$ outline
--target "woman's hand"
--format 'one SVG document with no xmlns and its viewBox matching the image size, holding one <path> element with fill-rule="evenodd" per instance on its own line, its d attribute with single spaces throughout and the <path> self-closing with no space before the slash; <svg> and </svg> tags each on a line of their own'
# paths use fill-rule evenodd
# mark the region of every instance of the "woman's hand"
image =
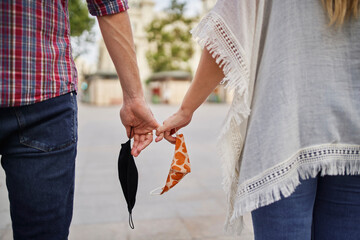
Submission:
<svg viewBox="0 0 360 240">
<path fill-rule="evenodd" d="M 172 136 L 176 132 L 183 127 L 187 126 L 190 122 L 192 118 L 193 112 L 184 110 L 185 109 L 180 108 L 177 112 L 164 121 L 162 126 L 158 127 L 156 131 L 157 138 L 154 140 L 157 142 L 161 141 L 164 138 L 168 141 L 173 144 L 175 144 L 176 140 L 176 138 Z"/>
<path fill-rule="evenodd" d="M 156 135 L 158 137 L 154 140 L 157 142 L 161 141 L 164 137 L 171 143 L 175 144 L 175 137 L 170 136 L 175 133 L 181 128 L 189 124 L 191 120 L 193 114 L 196 109 L 203 103 L 224 77 L 223 71 L 217 64 L 215 60 L 212 56 L 207 49 L 204 49 L 194 78 L 184 98 L 180 109 L 173 115 L 166 120 L 161 127 L 157 128 Z"/>
</svg>

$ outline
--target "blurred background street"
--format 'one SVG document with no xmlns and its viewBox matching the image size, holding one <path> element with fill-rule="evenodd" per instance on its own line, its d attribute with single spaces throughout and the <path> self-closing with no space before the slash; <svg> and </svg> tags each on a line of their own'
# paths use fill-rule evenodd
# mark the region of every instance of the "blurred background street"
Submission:
<svg viewBox="0 0 360 240">
<path fill-rule="evenodd" d="M 162 196 L 150 196 L 149 192 L 157 187 L 163 186 L 166 180 L 175 147 L 164 141 L 159 143 L 153 143 L 135 160 L 138 168 L 139 176 L 139 183 L 136 204 L 133 211 L 133 217 L 135 229 L 131 230 L 128 225 L 128 214 L 125 200 L 118 180 L 117 169 L 117 160 L 121 143 L 128 141 L 119 119 L 119 106 L 101 107 L 79 104 L 79 138 L 77 164 L 74 214 L 69 240 L 113 240 L 117 239 L 138 240 L 224 240 L 241 239 L 224 235 L 223 228 L 226 207 L 224 195 L 221 184 L 221 166 L 216 150 L 216 140 L 228 108 L 228 104 L 205 104 L 195 113 L 192 123 L 183 130 L 192 166 L 192 173 L 188 174 L 179 184 Z M 0 240 L 8 240 L 12 239 L 9 209 L 4 173 L 1 168 L 0 173 Z M 173 105 L 151 105 L 155 117 L 161 122 L 178 109 Z M 247 240 L 253 239 L 251 231 L 251 219 L 246 215 L 247 229 L 242 239 Z"/>
</svg>

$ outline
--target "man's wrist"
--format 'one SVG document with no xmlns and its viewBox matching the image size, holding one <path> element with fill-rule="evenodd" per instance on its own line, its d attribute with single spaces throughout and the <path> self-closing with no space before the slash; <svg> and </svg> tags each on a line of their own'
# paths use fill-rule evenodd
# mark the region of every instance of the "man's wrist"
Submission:
<svg viewBox="0 0 360 240">
<path fill-rule="evenodd" d="M 131 94 L 133 95 L 124 94 L 123 98 L 123 102 L 126 104 L 134 103 L 139 102 L 146 102 L 145 99 L 144 95 L 140 93 L 138 94 Z"/>
<path fill-rule="evenodd" d="M 123 101 L 125 102 L 138 101 L 142 100 L 145 101 L 145 98 L 141 85 L 137 86 L 139 87 L 133 87 L 131 88 L 135 90 L 133 90 L 127 89 L 123 87 Z"/>
</svg>

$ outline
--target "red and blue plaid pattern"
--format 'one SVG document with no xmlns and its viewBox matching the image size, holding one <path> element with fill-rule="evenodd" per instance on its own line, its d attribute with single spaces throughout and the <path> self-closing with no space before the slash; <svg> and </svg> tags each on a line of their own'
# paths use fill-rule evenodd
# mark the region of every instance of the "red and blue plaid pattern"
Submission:
<svg viewBox="0 0 360 240">
<path fill-rule="evenodd" d="M 11 107 L 31 104 L 62 95 L 77 90 L 77 74 L 74 62 L 72 58 L 70 40 L 70 30 L 68 10 L 68 0 L 13 0 L 9 1 L 0 1 L 0 107 Z M 126 0 L 87 0 L 89 10 L 92 15 L 100 16 L 117 13 L 124 11 L 128 8 Z"/>
<path fill-rule="evenodd" d="M 87 0 L 88 6 L 89 11 L 91 15 L 96 16 L 102 16 L 116 13 L 125 11 L 128 9 L 128 5 L 127 0 L 119 0 L 115 1 L 113 0 Z"/>
</svg>

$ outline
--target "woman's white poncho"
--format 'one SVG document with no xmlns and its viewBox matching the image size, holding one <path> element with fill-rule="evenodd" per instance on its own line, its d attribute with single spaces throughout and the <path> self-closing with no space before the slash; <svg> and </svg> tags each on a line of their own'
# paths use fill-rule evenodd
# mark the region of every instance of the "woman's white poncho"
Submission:
<svg viewBox="0 0 360 240">
<path fill-rule="evenodd" d="M 360 174 L 360 21 L 350 20 L 340 28 L 328 27 L 328 19 L 320 0 L 272 0 L 219 0 L 211 12 L 205 16 L 192 33 L 201 46 L 207 48 L 223 69 L 227 88 L 235 90 L 234 98 L 219 139 L 220 153 L 223 161 L 224 179 L 224 189 L 227 195 L 228 205 L 227 221 L 225 227 L 230 232 L 240 233 L 242 226 L 242 215 L 257 208 L 267 205 L 290 195 L 299 183 L 299 179 L 304 179 L 321 175 Z"/>
</svg>

